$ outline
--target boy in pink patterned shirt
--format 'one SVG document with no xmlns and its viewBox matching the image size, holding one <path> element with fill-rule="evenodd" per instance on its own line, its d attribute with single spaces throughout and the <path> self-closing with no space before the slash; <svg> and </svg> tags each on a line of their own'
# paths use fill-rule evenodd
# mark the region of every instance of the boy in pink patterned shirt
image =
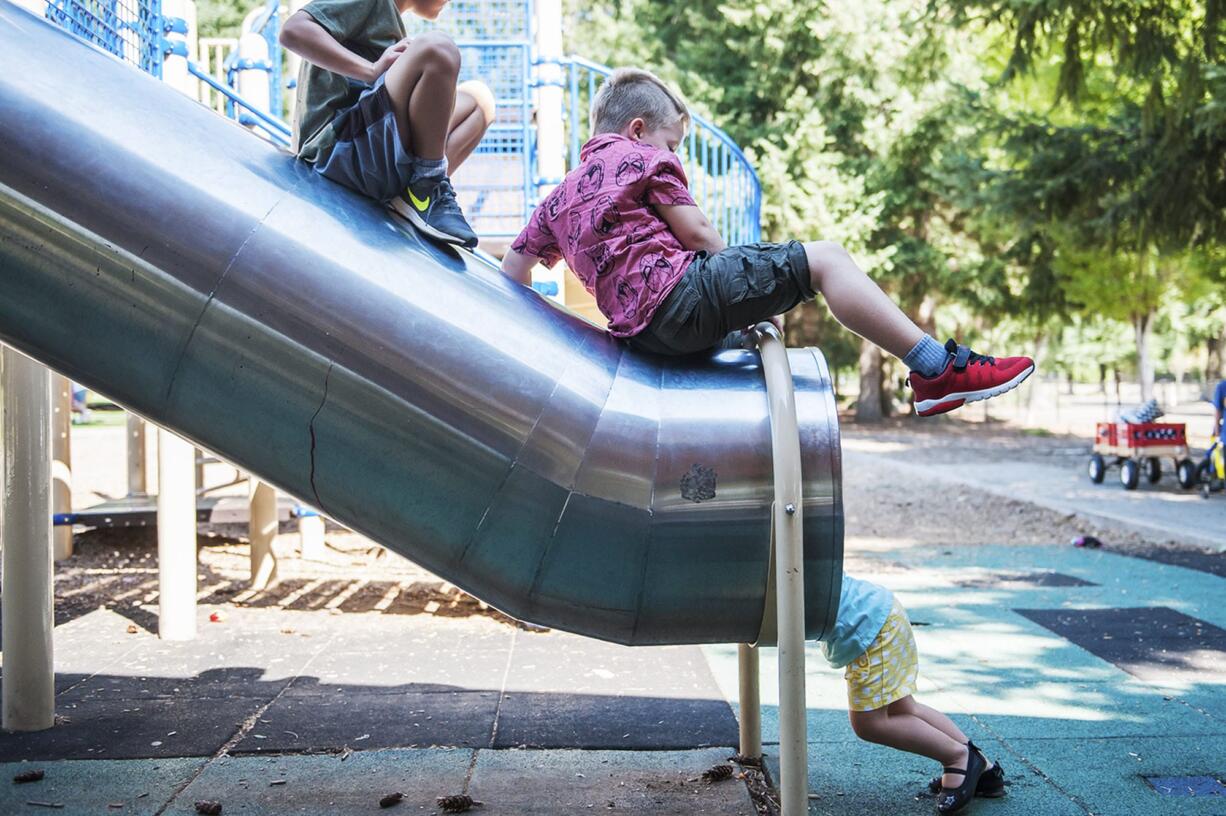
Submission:
<svg viewBox="0 0 1226 816">
<path fill-rule="evenodd" d="M 582 147 L 581 162 L 539 206 L 502 261 L 503 273 L 529 286 L 532 267 L 539 262 L 551 267 L 561 258 L 594 296 L 612 334 L 642 352 L 672 355 L 693 354 L 729 344 L 729 335 L 785 312 L 821 292 L 835 317 L 846 327 L 902 359 L 909 368 L 917 413 L 927 417 L 1013 389 L 1035 369 L 1027 357 L 997 358 L 977 354 L 951 340 L 944 346 L 918 328 L 858 266 L 841 246 L 829 241 L 761 243 L 729 248 L 692 199 L 683 167 L 674 152 L 686 133 L 691 118 L 678 96 L 654 75 L 639 69 L 619 69 L 602 85 L 592 103 L 592 138 Z"/>
<path fill-rule="evenodd" d="M 588 291 L 593 293 L 614 337 L 630 338 L 642 332 L 697 254 L 685 248 L 654 208 L 660 206 L 695 206 L 679 158 L 670 150 L 662 150 L 615 133 L 601 133 L 582 146 L 580 171 L 569 174 L 536 210 L 529 223 L 512 246 L 512 251 L 522 256 L 538 258 L 548 267 L 563 258 Z"/>
</svg>

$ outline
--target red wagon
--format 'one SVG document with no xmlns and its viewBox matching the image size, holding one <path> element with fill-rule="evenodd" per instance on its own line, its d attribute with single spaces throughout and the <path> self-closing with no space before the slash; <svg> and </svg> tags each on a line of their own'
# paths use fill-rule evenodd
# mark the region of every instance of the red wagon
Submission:
<svg viewBox="0 0 1226 816">
<path fill-rule="evenodd" d="M 1179 485 L 1186 490 L 1196 485 L 1196 469 L 1189 456 L 1186 434 L 1186 426 L 1182 423 L 1097 423 L 1096 437 L 1088 467 L 1089 478 L 1095 483 L 1102 483 L 1109 464 L 1118 464 L 1120 468 L 1120 481 L 1125 489 L 1131 490 L 1137 488 L 1143 467 L 1147 479 L 1151 484 L 1160 481 L 1162 472 L 1160 460 L 1165 457 L 1172 460 Z"/>
</svg>

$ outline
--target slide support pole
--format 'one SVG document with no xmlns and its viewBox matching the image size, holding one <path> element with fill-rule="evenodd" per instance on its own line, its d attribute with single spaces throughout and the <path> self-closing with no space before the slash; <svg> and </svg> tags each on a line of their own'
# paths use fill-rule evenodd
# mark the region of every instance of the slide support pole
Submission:
<svg viewBox="0 0 1226 816">
<path fill-rule="evenodd" d="M 802 481 L 799 435 L 795 404 L 794 387 L 784 342 L 774 324 L 764 322 L 755 327 L 753 334 L 761 354 L 770 410 L 774 467 L 775 499 L 772 522 L 776 569 L 777 636 L 779 668 L 780 768 L 779 790 L 782 816 L 802 816 L 808 809 L 807 770 L 807 733 L 805 679 L 805 634 Z"/>
<path fill-rule="evenodd" d="M 278 520 L 277 499 L 275 488 L 251 476 L 249 480 L 250 486 L 249 525 L 251 590 L 264 590 L 277 580 L 277 562 L 273 546 L 278 530 Z"/>
<path fill-rule="evenodd" d="M 52 481 L 53 511 L 56 516 L 72 514 L 71 437 L 72 398 L 72 383 L 65 377 L 55 374 L 51 380 L 53 397 L 52 432 Z M 53 553 L 55 562 L 67 559 L 73 555 L 73 524 L 60 524 L 53 527 Z"/>
<path fill-rule="evenodd" d="M 10 348 L 0 347 L 0 544 L 2 551 L 2 585 L 0 589 L 0 624 L 3 647 L 2 727 L 9 731 L 37 731 L 54 726 L 52 510 L 51 485 L 51 396 L 49 370 Z"/>
<path fill-rule="evenodd" d="M 130 412 L 127 416 L 127 472 L 128 496 L 148 496 L 148 482 L 146 466 L 146 423 L 144 419 Z"/>
<path fill-rule="evenodd" d="M 739 694 L 739 751 L 742 756 L 752 758 L 760 758 L 762 754 L 759 665 L 759 653 L 756 645 L 738 644 Z"/>
<path fill-rule="evenodd" d="M 158 635 L 163 640 L 193 640 L 196 635 L 197 557 L 196 498 L 194 448 L 190 443 L 163 428 L 158 430 L 158 477 L 157 518 L 159 583 L 159 608 Z"/>
</svg>

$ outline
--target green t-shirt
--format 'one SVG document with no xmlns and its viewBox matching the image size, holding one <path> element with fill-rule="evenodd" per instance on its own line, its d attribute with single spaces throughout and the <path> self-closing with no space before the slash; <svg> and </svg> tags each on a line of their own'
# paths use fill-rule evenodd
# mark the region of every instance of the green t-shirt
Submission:
<svg viewBox="0 0 1226 816">
<path fill-rule="evenodd" d="M 311 162 L 324 161 L 337 141 L 331 124 L 338 114 L 356 103 L 365 86 L 352 79 L 316 66 L 304 59 L 299 70 L 295 110 L 294 149 L 300 158 Z M 373 62 L 387 49 L 407 36 L 404 23 L 393 0 L 312 0 L 301 8 L 343 46 L 363 58 Z"/>
</svg>

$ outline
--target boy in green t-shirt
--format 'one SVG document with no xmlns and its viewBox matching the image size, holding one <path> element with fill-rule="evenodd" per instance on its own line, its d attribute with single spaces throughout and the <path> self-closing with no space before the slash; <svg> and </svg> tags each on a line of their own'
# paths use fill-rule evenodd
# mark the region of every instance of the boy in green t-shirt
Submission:
<svg viewBox="0 0 1226 816">
<path fill-rule="evenodd" d="M 448 174 L 471 154 L 496 116 L 493 94 L 482 82 L 457 83 L 461 54 L 450 37 L 432 32 L 408 39 L 401 15 L 410 12 L 434 20 L 448 0 L 312 0 L 284 23 L 280 44 L 304 58 L 298 81 L 294 148 L 300 158 L 313 164 L 320 174 L 385 203 L 433 239 L 472 248 L 478 240 L 459 207 Z"/>
</svg>

